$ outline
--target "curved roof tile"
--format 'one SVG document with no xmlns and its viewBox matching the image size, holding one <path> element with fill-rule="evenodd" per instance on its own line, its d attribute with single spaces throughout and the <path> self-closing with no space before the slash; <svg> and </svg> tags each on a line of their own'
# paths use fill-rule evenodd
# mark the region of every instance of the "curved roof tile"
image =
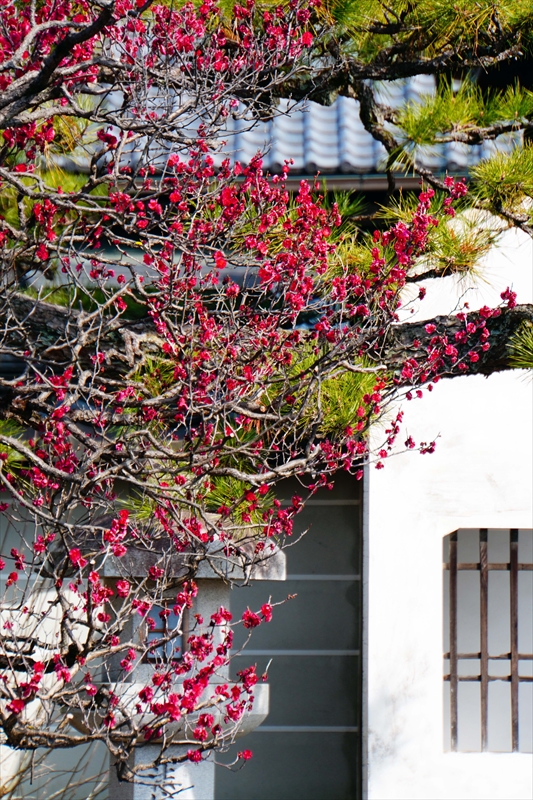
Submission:
<svg viewBox="0 0 533 800">
<path fill-rule="evenodd" d="M 234 122 L 234 138 L 230 135 L 224 151 L 234 159 L 244 163 L 259 151 L 265 151 L 264 166 L 271 171 L 280 171 L 285 161 L 292 159 L 291 172 L 314 175 L 319 171 L 328 174 L 366 174 L 384 171 L 387 155 L 384 147 L 364 129 L 359 116 L 359 103 L 351 98 L 339 97 L 329 108 L 312 102 L 290 107 L 288 100 L 279 102 L 283 113 L 267 124 L 263 123 L 250 128 L 250 123 L 242 120 Z M 416 149 L 416 159 L 422 166 L 438 171 L 464 171 L 497 150 L 510 151 L 519 137 L 515 134 L 475 147 L 454 142 Z M 420 75 L 410 79 L 374 84 L 378 101 L 396 109 L 408 102 L 420 102 L 424 96 L 435 92 L 435 77 L 430 75 Z"/>
</svg>

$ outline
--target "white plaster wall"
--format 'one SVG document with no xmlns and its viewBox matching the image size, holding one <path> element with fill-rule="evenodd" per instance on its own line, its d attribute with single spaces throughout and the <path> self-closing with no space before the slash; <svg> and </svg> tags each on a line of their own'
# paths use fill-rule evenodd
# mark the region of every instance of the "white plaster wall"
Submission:
<svg viewBox="0 0 533 800">
<path fill-rule="evenodd" d="M 434 455 L 402 454 L 388 460 L 384 470 L 369 469 L 367 489 L 367 576 L 368 584 L 367 653 L 368 799 L 378 800 L 530 800 L 533 796 L 533 757 L 527 754 L 451 753 L 443 752 L 442 573 L 442 537 L 459 528 L 533 528 L 533 382 L 521 373 L 502 373 L 486 378 L 474 376 L 440 382 L 423 400 L 404 404 L 406 431 L 417 441 L 428 441 L 441 434 Z M 490 284 L 468 294 L 472 308 L 498 300 L 499 292 L 512 282 L 521 302 L 533 301 L 532 280 L 533 254 L 531 242 L 519 234 L 507 233 L 501 249 L 492 251 L 488 259 Z M 462 290 L 449 278 L 445 287 L 430 287 L 420 318 L 446 312 Z"/>
</svg>

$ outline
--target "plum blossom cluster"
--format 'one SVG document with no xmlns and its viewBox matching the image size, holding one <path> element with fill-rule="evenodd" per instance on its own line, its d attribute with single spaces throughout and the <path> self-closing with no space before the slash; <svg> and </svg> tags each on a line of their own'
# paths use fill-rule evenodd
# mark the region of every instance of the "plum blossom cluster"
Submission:
<svg viewBox="0 0 533 800">
<path fill-rule="evenodd" d="M 415 398 L 443 376 L 473 369 L 490 347 L 491 326 L 499 309 L 458 315 L 452 332 L 437 321 L 427 323 L 407 349 L 395 351 L 402 292 L 439 226 L 432 190 L 422 191 L 413 217 L 372 235 L 366 262 L 342 259 L 342 216 L 316 184 L 304 182 L 292 195 L 287 188 L 288 163 L 279 175 L 266 175 L 260 153 L 245 165 L 227 157 L 228 118 L 267 119 L 276 112 L 276 93 L 313 59 L 315 3 L 291 3 L 262 10 L 251 1 L 236 5 L 230 19 L 211 1 L 179 7 L 121 0 L 113 4 L 67 3 L 3 3 L 0 9 L 0 190 L 8 205 L 0 217 L 0 483 L 3 494 L 0 513 L 21 541 L 0 559 L 8 574 L 0 619 L 0 724 L 11 746 L 22 750 L 105 742 L 124 780 L 136 779 L 129 756 L 134 748 L 159 743 L 160 759 L 200 761 L 212 751 L 229 746 L 252 703 L 258 676 L 251 666 L 229 679 L 234 624 L 251 633 L 274 616 L 271 600 L 235 621 L 224 606 L 202 619 L 195 577 L 200 569 L 228 581 L 246 582 L 255 567 L 290 542 L 295 518 L 310 495 L 330 486 L 341 468 L 361 479 L 363 464 L 373 458 L 380 469 L 401 434 L 402 412 L 387 422 L 382 446 L 370 453 L 369 426 L 387 416 L 390 400 L 402 391 Z M 65 178 L 52 166 L 64 154 L 85 159 L 83 173 Z M 446 218 L 467 189 L 464 183 L 447 179 Z M 290 477 L 302 485 L 287 504 L 280 502 L 275 489 Z M 185 754 L 170 756 L 167 748 L 184 737 L 191 746 Z M 429 454 L 435 445 L 406 439 L 405 446 Z M 509 288 L 501 299 L 511 309 L 517 300 Z"/>
</svg>

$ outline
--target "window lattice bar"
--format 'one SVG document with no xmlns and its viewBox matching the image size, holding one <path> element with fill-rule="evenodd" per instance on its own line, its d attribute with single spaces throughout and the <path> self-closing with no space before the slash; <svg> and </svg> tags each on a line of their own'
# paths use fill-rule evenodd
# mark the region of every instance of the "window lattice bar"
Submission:
<svg viewBox="0 0 533 800">
<path fill-rule="evenodd" d="M 480 563 L 474 562 L 472 563 L 457 563 L 455 569 L 458 571 L 468 570 L 469 571 L 479 571 L 481 567 Z M 511 571 L 511 563 L 491 563 L 487 565 L 487 570 L 492 571 Z M 519 571 L 533 571 L 533 564 L 529 563 L 518 563 L 517 566 Z M 445 570 L 450 570 L 450 562 L 446 562 L 442 565 Z"/>
<path fill-rule="evenodd" d="M 481 652 L 476 652 L 474 653 L 458 653 L 457 656 L 458 659 L 481 659 Z M 491 661 L 500 660 L 511 660 L 511 653 L 501 654 L 497 656 L 492 655 L 488 656 Z M 517 657 L 520 660 L 533 660 L 533 653 L 531 654 L 518 654 Z M 444 659 L 450 659 L 450 653 L 444 653 Z"/>
<path fill-rule="evenodd" d="M 518 668 L 518 551 L 518 530 L 512 529 L 510 533 L 510 554 L 511 562 L 510 581 L 510 618 L 511 660 L 511 708 L 512 730 L 512 748 L 513 752 L 517 752 L 519 747 L 518 704 L 518 685 L 519 681 Z"/>
<path fill-rule="evenodd" d="M 457 531 L 450 536 L 449 585 L 450 630 L 450 699 L 451 747 L 452 751 L 457 751 L 457 729 L 458 701 L 457 692 L 458 688 L 457 659 Z"/>
<path fill-rule="evenodd" d="M 481 745 L 482 751 L 486 751 L 488 747 L 488 596 L 487 539 L 488 529 L 480 529 L 480 625 L 481 657 L 480 661 L 481 671 Z"/>
</svg>

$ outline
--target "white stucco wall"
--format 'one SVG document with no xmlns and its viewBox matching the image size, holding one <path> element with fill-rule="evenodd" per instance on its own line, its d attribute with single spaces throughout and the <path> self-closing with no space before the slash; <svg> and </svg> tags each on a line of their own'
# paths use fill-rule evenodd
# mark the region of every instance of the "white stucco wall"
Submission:
<svg viewBox="0 0 533 800">
<path fill-rule="evenodd" d="M 519 373 L 502 373 L 486 378 L 474 376 L 440 382 L 431 395 L 404 405 L 406 430 L 417 441 L 428 441 L 441 434 L 434 455 L 403 454 L 388 460 L 385 470 L 369 469 L 367 485 L 367 647 L 366 654 L 368 757 L 368 799 L 378 800 L 530 800 L 533 796 L 533 757 L 527 754 L 447 753 L 443 749 L 442 574 L 442 537 L 459 528 L 533 528 L 533 382 Z M 530 240 L 511 232 L 505 236 L 504 247 L 491 253 L 488 260 L 490 285 L 468 294 L 472 309 L 486 302 L 497 303 L 500 291 L 512 282 L 521 302 L 532 302 L 533 249 Z M 461 293 L 450 278 L 445 287 L 431 288 L 420 318 L 447 311 L 451 299 Z"/>
</svg>

